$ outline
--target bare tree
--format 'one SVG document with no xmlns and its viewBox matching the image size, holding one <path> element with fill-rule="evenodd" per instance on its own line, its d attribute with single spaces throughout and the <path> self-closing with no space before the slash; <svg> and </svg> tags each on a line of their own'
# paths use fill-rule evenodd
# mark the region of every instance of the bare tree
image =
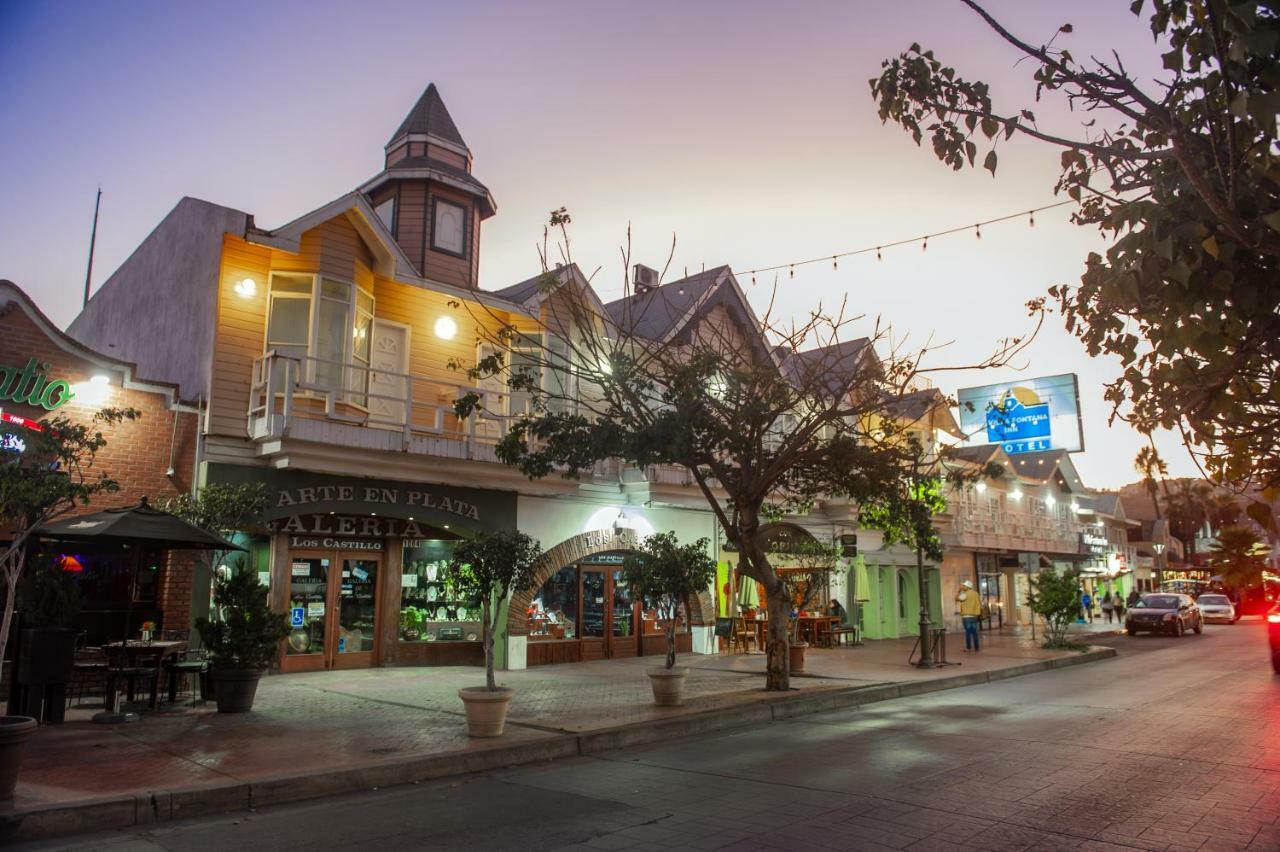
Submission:
<svg viewBox="0 0 1280 852">
<path fill-rule="evenodd" d="M 546 270 L 538 283 L 540 315 L 536 321 L 505 323 L 485 340 L 493 350 L 467 371 L 479 382 L 499 378 L 517 405 L 515 411 L 494 411 L 493 394 L 468 393 L 454 404 L 458 417 L 505 416 L 510 419 L 496 450 L 500 459 L 534 478 L 556 474 L 573 479 L 612 459 L 645 469 L 661 466 L 682 470 L 713 512 L 726 542 L 740 554 L 739 571 L 764 586 L 768 610 L 767 689 L 788 689 L 788 631 L 792 599 L 759 534 L 771 513 L 804 514 L 821 499 L 879 506 L 878 521 L 889 531 L 906 527 L 913 511 L 900 482 L 909 474 L 913 452 L 892 406 L 915 387 L 934 346 L 906 354 L 889 351 L 887 326 L 877 320 L 869 337 L 852 335 L 854 325 L 864 320 L 841 304 L 829 311 L 819 304 L 807 317 L 783 321 L 773 317 L 772 297 L 763 316 L 758 317 L 727 266 L 659 286 L 624 280 L 624 298 L 605 307 L 572 261 L 564 208 L 551 216 L 563 267 Z M 1004 365 L 1026 345 L 1030 337 L 1003 340 L 992 357 L 970 367 Z M 624 269 L 630 270 L 630 245 L 622 247 Z M 493 327 L 494 314 L 476 326 Z"/>
</svg>

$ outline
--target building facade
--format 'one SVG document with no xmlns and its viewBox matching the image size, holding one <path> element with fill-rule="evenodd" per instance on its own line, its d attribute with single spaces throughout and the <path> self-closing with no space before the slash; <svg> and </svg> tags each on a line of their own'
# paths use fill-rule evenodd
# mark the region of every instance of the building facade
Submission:
<svg viewBox="0 0 1280 852">
<path fill-rule="evenodd" d="M 106 442 L 87 475 L 105 474 L 119 483 L 119 490 L 95 495 L 92 505 L 75 508 L 70 515 L 138 504 L 144 497 L 155 503 L 189 490 L 197 475 L 199 406 L 182 400 L 175 385 L 150 379 L 132 363 L 90 348 L 57 329 L 22 290 L 10 281 L 0 281 L 0 415 L 4 421 L 9 449 L 22 452 L 23 436 L 49 419 L 63 417 L 76 424 L 91 424 L 94 414 L 105 408 L 134 409 L 138 418 L 101 428 Z M 85 545 L 56 549 L 54 556 L 72 556 L 83 603 L 78 625 L 92 642 L 121 637 L 127 610 L 132 610 L 134 627 L 149 619 L 161 629 L 184 630 L 191 626 L 195 563 L 179 558 L 149 562 L 136 574 L 114 554 Z"/>
</svg>

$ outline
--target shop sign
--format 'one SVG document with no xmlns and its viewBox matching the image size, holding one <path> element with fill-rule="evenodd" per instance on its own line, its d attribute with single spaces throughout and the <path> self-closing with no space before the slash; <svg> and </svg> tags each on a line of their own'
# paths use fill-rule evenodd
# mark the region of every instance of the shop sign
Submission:
<svg viewBox="0 0 1280 852">
<path fill-rule="evenodd" d="M 439 527 L 456 524 L 460 528 L 515 529 L 516 496 L 514 492 L 432 484 L 419 484 L 291 470 L 273 470 L 215 463 L 207 467 L 206 482 L 230 485 L 261 484 L 267 491 L 267 502 L 262 515 L 264 521 L 287 521 L 296 525 L 295 517 L 314 516 L 352 516 L 371 519 L 382 525 L 381 531 L 367 532 L 361 527 L 345 530 L 285 529 L 292 534 L 333 534 L 363 537 L 395 536 L 437 539 Z M 394 531 L 385 525 L 393 519 L 397 522 Z"/>
<path fill-rule="evenodd" d="M 404 521 L 392 518 L 323 515 L 293 516 L 289 517 L 278 527 L 280 531 L 291 535 L 314 536 L 330 535 L 355 538 L 378 539 L 385 537 L 426 538 L 426 533 L 415 521 Z"/>
<path fill-rule="evenodd" d="M 0 364 L 0 401 L 7 401 L 41 407 L 48 411 L 54 411 L 72 400 L 75 396 L 68 381 L 60 379 L 50 380 L 46 373 L 51 364 L 38 362 L 33 356 L 22 369 L 13 366 Z"/>
<path fill-rule="evenodd" d="M 291 575 L 297 577 L 299 576 L 304 577 L 310 575 L 311 567 L 309 562 L 294 562 L 291 566 Z"/>
<path fill-rule="evenodd" d="M 339 502 L 360 502 L 365 504 L 436 510 L 469 519 L 479 521 L 480 517 L 477 506 L 466 501 L 427 490 L 392 487 L 336 485 L 322 485 L 281 489 L 276 494 L 274 504 L 276 508 L 308 508 L 320 503 Z"/>
<path fill-rule="evenodd" d="M 1081 552 L 1097 555 L 1106 555 L 1111 548 L 1111 543 L 1106 537 L 1101 526 L 1087 527 L 1080 535 L 1081 547 Z"/>
<path fill-rule="evenodd" d="M 291 548 L 302 549 L 349 550 L 382 551 L 384 542 L 378 540 L 325 537 L 291 536 L 288 541 Z"/>
</svg>

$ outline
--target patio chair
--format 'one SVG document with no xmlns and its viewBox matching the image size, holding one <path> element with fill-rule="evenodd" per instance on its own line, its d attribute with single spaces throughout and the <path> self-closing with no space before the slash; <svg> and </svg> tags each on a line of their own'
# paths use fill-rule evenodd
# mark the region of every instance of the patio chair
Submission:
<svg viewBox="0 0 1280 852">
<path fill-rule="evenodd" d="M 192 649 L 166 664 L 168 683 L 167 700 L 171 703 L 177 703 L 181 685 L 191 679 L 191 704 L 195 705 L 197 698 L 203 703 L 207 697 L 209 660 L 205 649 Z"/>
</svg>

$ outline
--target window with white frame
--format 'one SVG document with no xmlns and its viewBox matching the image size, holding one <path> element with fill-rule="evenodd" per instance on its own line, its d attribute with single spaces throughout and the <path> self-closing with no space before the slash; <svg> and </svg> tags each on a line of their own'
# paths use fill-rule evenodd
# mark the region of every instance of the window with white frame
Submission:
<svg viewBox="0 0 1280 852">
<path fill-rule="evenodd" d="M 432 215 L 432 249 L 464 257 L 466 257 L 467 209 L 462 205 L 436 198 L 433 202 Z"/>
<path fill-rule="evenodd" d="M 571 349 L 567 341 L 555 335 L 536 333 L 519 334 L 511 345 L 509 370 L 513 376 L 527 376 L 535 380 L 542 392 L 548 409 L 555 413 L 568 413 L 576 408 L 576 371 L 573 367 Z M 512 411 L 517 412 L 525 410 L 529 401 L 529 392 L 516 388 L 511 391 Z"/>
<path fill-rule="evenodd" d="M 294 378 L 324 389 L 344 391 L 343 399 L 362 405 L 366 400 L 374 300 L 373 295 L 349 282 L 310 274 L 271 273 L 265 348 L 297 360 L 299 367 L 293 374 Z M 279 361 L 272 368 L 278 384 L 284 377 L 284 363 Z"/>
</svg>

